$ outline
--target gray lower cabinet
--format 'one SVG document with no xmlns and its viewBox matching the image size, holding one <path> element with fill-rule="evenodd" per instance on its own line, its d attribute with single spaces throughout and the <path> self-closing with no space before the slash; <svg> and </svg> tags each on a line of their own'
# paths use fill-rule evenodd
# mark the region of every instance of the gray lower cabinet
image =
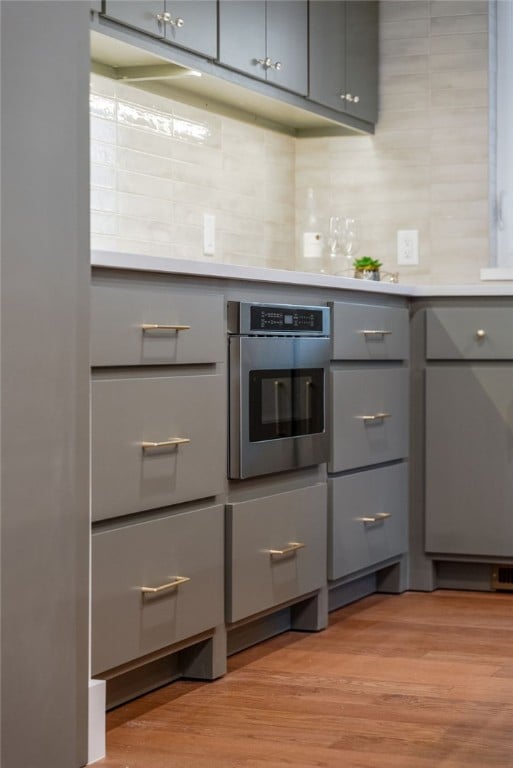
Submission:
<svg viewBox="0 0 513 768">
<path fill-rule="evenodd" d="M 305 95 L 308 87 L 308 9 L 307 0 L 219 0 L 219 60 L 222 64 L 286 89 L 298 94 Z"/>
<path fill-rule="evenodd" d="M 212 496 L 223 491 L 226 468 L 226 387 L 224 375 L 213 373 L 199 375 L 176 372 L 173 376 L 94 379 L 92 385 L 92 520 L 99 520 Z"/>
<path fill-rule="evenodd" d="M 310 0 L 309 9 L 309 96 L 311 100 L 372 123 L 376 123 L 378 110 L 377 95 L 378 69 L 378 3 L 373 0 Z"/>
<path fill-rule="evenodd" d="M 266 497 L 231 504 L 227 505 L 227 582 L 226 613 L 228 622 L 236 622 L 321 588 L 326 582 L 326 543 L 327 527 L 326 504 L 326 485 L 322 483 L 305 488 L 271 495 Z"/>
<path fill-rule="evenodd" d="M 330 410 L 332 415 L 331 432 L 331 458 L 329 464 L 329 472 L 339 472 L 406 457 L 408 453 L 408 431 L 409 411 L 408 398 L 409 386 L 408 369 L 403 367 L 389 368 L 353 368 L 331 369 Z"/>
<path fill-rule="evenodd" d="M 408 521 L 407 516 L 408 464 L 403 463 L 371 469 L 367 471 L 329 479 L 329 529 L 328 578 L 334 580 L 406 552 L 408 548 Z"/>
<path fill-rule="evenodd" d="M 426 359 L 431 360 L 513 360 L 513 315 L 511 308 L 487 306 L 474 307 L 439 307 L 426 309 Z"/>
<path fill-rule="evenodd" d="M 431 553 L 504 557 L 510 559 L 513 555 L 513 366 L 489 363 L 453 364 L 429 367 L 426 373 L 426 550 Z"/>
<path fill-rule="evenodd" d="M 217 6 L 215 0 L 202 0 L 198 3 L 194 0 L 105 0 L 103 12 L 106 17 L 141 31 L 166 40 L 178 46 L 183 47 L 211 58 L 215 58 L 217 54 Z"/>
<path fill-rule="evenodd" d="M 368 303 L 336 302 L 332 304 L 332 355 L 329 404 L 331 443 L 331 457 L 328 465 L 329 479 L 328 578 L 332 583 L 341 580 L 345 583 L 357 578 L 364 571 L 379 570 L 380 564 L 395 558 L 398 564 L 408 548 L 408 501 L 409 407 L 409 312 L 405 305 L 388 305 L 370 301 Z M 407 582 L 401 575 L 396 583 L 400 589 Z"/>
<path fill-rule="evenodd" d="M 226 360 L 226 338 L 224 328 L 224 303 L 221 295 L 214 294 L 200 295 L 181 290 L 165 281 L 153 281 L 141 279 L 112 279 L 94 275 L 91 294 L 91 362 L 94 367 L 166 364 L 213 363 Z"/>
<path fill-rule="evenodd" d="M 223 621 L 223 583 L 224 517 L 222 504 L 172 515 L 158 519 L 92 533 L 92 674 L 96 675 L 221 625 Z"/>
</svg>

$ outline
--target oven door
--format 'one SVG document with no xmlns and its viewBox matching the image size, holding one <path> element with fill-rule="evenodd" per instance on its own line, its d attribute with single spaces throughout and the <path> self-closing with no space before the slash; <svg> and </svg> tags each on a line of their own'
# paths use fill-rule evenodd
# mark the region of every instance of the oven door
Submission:
<svg viewBox="0 0 513 768">
<path fill-rule="evenodd" d="M 325 426 L 326 392 L 329 348 L 329 338 L 268 337 L 234 336 L 229 339 L 230 389 L 230 433 L 229 478 L 240 479 L 327 462 L 328 442 Z"/>
</svg>

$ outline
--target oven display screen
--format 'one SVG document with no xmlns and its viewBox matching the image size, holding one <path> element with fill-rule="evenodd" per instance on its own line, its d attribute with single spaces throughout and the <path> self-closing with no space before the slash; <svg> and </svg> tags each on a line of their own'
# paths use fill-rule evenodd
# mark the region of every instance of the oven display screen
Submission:
<svg viewBox="0 0 513 768">
<path fill-rule="evenodd" d="M 314 332 L 321 333 L 323 329 L 323 311 L 315 308 L 301 307 L 252 306 L 250 312 L 250 332 L 268 333 L 291 332 L 295 333 Z"/>
<path fill-rule="evenodd" d="M 250 371 L 249 390 L 250 413 L 249 420 L 250 442 L 254 442 L 319 433 L 324 431 L 324 368 L 306 369 L 256 370 Z"/>
</svg>

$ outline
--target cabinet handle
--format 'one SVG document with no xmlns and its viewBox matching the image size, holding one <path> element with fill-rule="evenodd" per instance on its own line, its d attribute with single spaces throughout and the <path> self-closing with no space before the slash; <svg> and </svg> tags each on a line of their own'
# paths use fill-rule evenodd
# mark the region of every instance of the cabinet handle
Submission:
<svg viewBox="0 0 513 768">
<path fill-rule="evenodd" d="M 178 586 L 191 580 L 190 577 L 178 576 L 171 582 L 161 585 L 157 587 L 141 587 L 140 590 L 142 594 L 151 594 L 160 593 L 160 592 L 177 588 Z"/>
<path fill-rule="evenodd" d="M 260 64 L 264 69 L 274 69 L 277 71 L 281 70 L 282 66 L 282 62 L 278 61 L 274 63 L 270 57 L 266 57 L 265 59 L 256 59 L 256 63 Z"/>
<path fill-rule="evenodd" d="M 163 13 L 159 13 L 156 17 L 159 22 L 163 23 L 167 23 L 176 28 L 181 28 L 185 25 L 184 19 L 179 17 L 174 20 L 169 12 L 165 12 Z"/>
<path fill-rule="evenodd" d="M 343 93 L 339 95 L 339 96 L 341 100 L 345 100 L 346 99 L 346 95 Z"/>
<path fill-rule="evenodd" d="M 273 558 L 284 556 L 295 553 L 298 550 L 306 547 L 306 544 L 298 542 L 291 542 L 286 548 L 282 549 L 272 549 L 268 550 L 269 555 Z"/>
<path fill-rule="evenodd" d="M 174 324 L 166 324 L 148 323 L 141 326 L 143 332 L 160 331 L 179 331 L 192 329 L 190 325 Z"/>
<path fill-rule="evenodd" d="M 365 524 L 370 524 L 382 521 L 391 517 L 391 513 L 387 513 L 383 512 L 384 513 L 378 513 L 373 516 L 364 517 L 356 518 L 361 522 Z"/>
<path fill-rule="evenodd" d="M 354 417 L 365 422 L 373 422 L 378 420 L 382 420 L 386 418 L 391 418 L 391 413 L 385 412 L 380 412 L 373 415 L 368 415 L 358 416 Z"/>
<path fill-rule="evenodd" d="M 392 331 L 388 330 L 376 329 L 365 329 L 360 331 L 363 335 L 368 336 L 382 336 L 391 335 Z"/>
<path fill-rule="evenodd" d="M 190 443 L 192 441 L 188 438 L 182 438 L 178 437 L 176 438 L 170 438 L 169 440 L 160 442 L 153 442 L 145 441 L 141 443 L 141 445 L 143 452 L 148 450 L 169 447 L 175 447 L 184 444 Z"/>
<path fill-rule="evenodd" d="M 344 95 L 346 96 L 345 97 L 348 102 L 357 103 L 361 100 L 360 99 L 359 96 L 353 96 L 352 94 L 348 93 Z"/>
<path fill-rule="evenodd" d="M 486 336 L 486 331 L 482 329 L 478 329 L 476 332 L 476 335 L 477 339 L 484 339 Z"/>
</svg>

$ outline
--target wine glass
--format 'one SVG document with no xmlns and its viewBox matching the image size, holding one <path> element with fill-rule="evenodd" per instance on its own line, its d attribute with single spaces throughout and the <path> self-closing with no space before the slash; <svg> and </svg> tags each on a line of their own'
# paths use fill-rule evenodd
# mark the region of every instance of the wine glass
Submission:
<svg viewBox="0 0 513 768">
<path fill-rule="evenodd" d="M 330 250 L 329 254 L 331 263 L 334 264 L 339 250 L 339 246 L 341 231 L 341 227 L 342 221 L 340 217 L 336 216 L 331 216 L 329 220 L 329 232 L 328 243 Z"/>
<path fill-rule="evenodd" d="M 341 248 L 346 258 L 348 268 L 352 267 L 352 262 L 360 247 L 361 241 L 361 223 L 359 219 L 349 217 L 342 219 L 340 237 Z"/>
</svg>

